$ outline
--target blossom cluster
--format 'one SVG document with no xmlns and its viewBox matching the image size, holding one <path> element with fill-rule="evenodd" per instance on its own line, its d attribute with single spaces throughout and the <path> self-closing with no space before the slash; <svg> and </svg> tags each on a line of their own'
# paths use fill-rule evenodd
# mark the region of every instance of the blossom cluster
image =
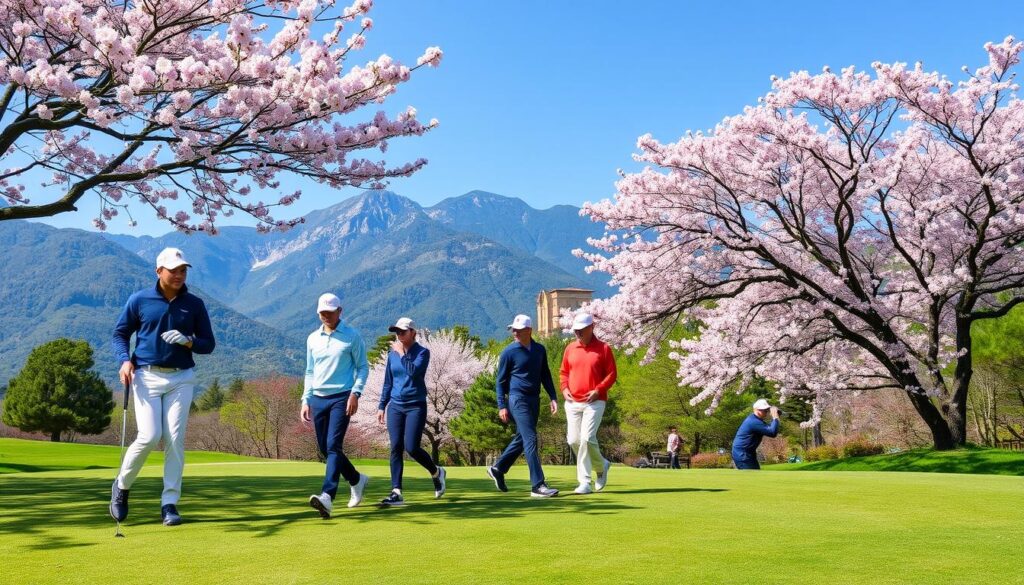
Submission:
<svg viewBox="0 0 1024 585">
<path fill-rule="evenodd" d="M 374 23 L 368 16 L 373 0 L 359 0 L 340 10 L 333 0 L 165 0 L 139 3 L 120 0 L 0 0 L 0 75 L 3 136 L 0 149 L 7 162 L 0 191 L 13 208 L 40 204 L 26 197 L 23 183 L 39 168 L 54 170 L 56 177 L 46 184 L 61 194 L 54 202 L 59 208 L 23 210 L 21 217 L 72 210 L 84 193 L 95 193 L 101 199 L 101 226 L 111 207 L 126 209 L 126 197 L 138 200 L 183 231 L 213 231 L 217 218 L 235 209 L 254 216 L 262 229 L 285 229 L 298 220 L 274 220 L 268 209 L 292 203 L 299 195 L 287 194 L 266 202 L 249 199 L 252 189 L 277 191 L 280 173 L 293 173 L 333 187 L 376 186 L 390 178 L 409 175 L 427 162 L 421 159 L 394 166 L 359 155 L 360 151 L 385 149 L 392 138 L 421 135 L 438 124 L 420 122 L 413 107 L 392 117 L 380 112 L 359 122 L 358 110 L 383 103 L 418 67 L 439 65 L 443 55 L 439 48 L 430 46 L 411 68 L 384 54 L 363 64 L 351 64 Z M 331 31 L 319 39 L 312 37 L 315 24 L 333 22 Z M 354 29 L 350 39 L 340 39 L 346 27 Z"/>
<path fill-rule="evenodd" d="M 817 402 L 812 424 L 835 396 L 864 389 L 893 388 L 904 390 L 922 416 L 962 412 L 970 370 L 970 323 L 1003 314 L 1024 299 L 1024 104 L 1017 98 L 1014 74 L 1023 44 L 1009 38 L 985 47 L 990 61 L 957 83 L 917 65 L 874 63 L 873 74 L 850 68 L 772 78 L 772 91 L 738 115 L 726 118 L 711 131 L 690 133 L 674 143 L 661 143 L 648 134 L 639 138 L 637 159 L 647 167 L 618 181 L 616 198 L 585 205 L 582 213 L 609 226 L 608 236 L 590 241 L 593 251 L 576 251 L 620 287 L 618 294 L 587 307 L 605 321 L 606 333 L 614 342 L 652 354 L 661 344 L 672 343 L 681 383 L 702 388 L 694 403 L 705 402 L 712 411 L 725 391 L 759 375 L 777 382 L 783 396 L 810 396 Z M 679 322 L 699 323 L 698 339 L 670 339 L 671 328 Z"/>
</svg>

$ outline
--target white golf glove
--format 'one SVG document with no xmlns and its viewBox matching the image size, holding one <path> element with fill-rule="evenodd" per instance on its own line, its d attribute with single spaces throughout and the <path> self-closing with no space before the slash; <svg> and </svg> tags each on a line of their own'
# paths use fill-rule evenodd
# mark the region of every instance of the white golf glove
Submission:
<svg viewBox="0 0 1024 585">
<path fill-rule="evenodd" d="M 160 335 L 161 337 L 166 343 L 171 344 L 187 345 L 190 341 L 189 337 L 176 330 L 169 330 Z"/>
</svg>

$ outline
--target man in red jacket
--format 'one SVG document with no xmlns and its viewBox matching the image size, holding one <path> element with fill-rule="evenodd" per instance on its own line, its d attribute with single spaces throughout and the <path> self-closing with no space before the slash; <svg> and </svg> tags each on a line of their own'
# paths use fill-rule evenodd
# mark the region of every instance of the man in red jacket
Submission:
<svg viewBox="0 0 1024 585">
<path fill-rule="evenodd" d="M 572 327 L 577 339 L 566 346 L 560 370 L 560 385 L 565 402 L 565 409 L 568 427 L 567 441 L 576 454 L 579 486 L 573 491 L 578 494 L 588 494 L 592 492 L 591 483 L 592 470 L 599 469 L 594 482 L 594 490 L 601 491 L 606 485 L 610 462 L 602 456 L 597 438 L 597 433 L 605 410 L 608 390 L 615 383 L 617 375 L 615 361 L 610 347 L 594 336 L 594 318 L 588 313 L 578 313 L 575 318 Z"/>
</svg>

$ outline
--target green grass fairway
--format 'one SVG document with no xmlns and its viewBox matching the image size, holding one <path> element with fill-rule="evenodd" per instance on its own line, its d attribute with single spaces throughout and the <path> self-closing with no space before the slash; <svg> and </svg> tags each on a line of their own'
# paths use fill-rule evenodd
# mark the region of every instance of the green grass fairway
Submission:
<svg viewBox="0 0 1024 585">
<path fill-rule="evenodd" d="M 120 448 L 111 446 L 45 442 L 0 438 L 0 474 L 19 472 L 29 472 L 109 468 L 113 469 L 117 468 L 120 460 Z M 223 462 L 232 461 L 259 461 L 259 459 L 229 454 L 198 451 L 188 451 L 187 460 L 191 463 Z M 146 461 L 150 465 L 163 465 L 163 453 L 155 450 Z"/>
<path fill-rule="evenodd" d="M 120 448 L 103 445 L 94 445 L 21 440 L 17 439 L 0 438 L 0 474 L 22 472 L 117 468 L 119 464 L 121 452 Z M 187 451 L 186 458 L 190 464 L 236 462 L 247 461 L 251 462 L 266 461 L 259 458 L 224 453 L 201 451 Z M 163 462 L 163 451 L 153 451 L 147 459 L 147 465 L 161 466 Z M 356 460 L 359 465 L 388 465 L 387 461 L 377 460 Z"/>
<path fill-rule="evenodd" d="M 114 539 L 114 522 L 106 515 L 112 469 L 77 469 L 0 475 L 0 582 L 15 584 L 78 583 L 241 583 L 450 584 L 473 583 L 574 584 L 787 583 L 1023 583 L 1019 533 L 1024 516 L 1024 477 L 930 473 L 819 472 L 787 473 L 775 471 L 612 469 L 607 490 L 588 496 L 563 495 L 549 500 L 529 499 L 526 465 L 517 465 L 509 475 L 511 493 L 498 493 L 480 468 L 450 468 L 448 496 L 435 502 L 426 473 L 411 463 L 407 465 L 406 508 L 381 510 L 372 505 L 388 492 L 387 466 L 362 466 L 372 478 L 363 507 L 338 510 L 334 519 L 322 522 L 305 500 L 319 488 L 324 466 L 316 463 L 209 461 L 188 466 L 180 509 L 187 523 L 175 528 L 159 525 L 160 466 L 146 467 L 132 491 L 130 516 L 123 529 L 128 538 Z M 574 468 L 547 466 L 550 484 L 571 493 Z"/>
<path fill-rule="evenodd" d="M 786 471 L 794 470 L 807 471 L 910 471 L 977 474 L 1024 475 L 1024 452 L 978 447 L 969 447 L 962 449 L 947 451 L 937 451 L 930 449 L 917 449 L 898 453 L 794 464 L 772 465 L 770 469 Z"/>
</svg>

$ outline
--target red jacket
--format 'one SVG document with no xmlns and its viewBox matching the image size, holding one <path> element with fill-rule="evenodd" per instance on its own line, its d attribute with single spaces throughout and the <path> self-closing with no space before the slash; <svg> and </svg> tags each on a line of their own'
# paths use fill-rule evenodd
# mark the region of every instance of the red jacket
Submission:
<svg viewBox="0 0 1024 585">
<path fill-rule="evenodd" d="M 605 343 L 594 337 L 588 345 L 583 345 L 577 340 L 570 343 L 565 350 L 560 370 L 560 389 L 568 389 L 573 401 L 584 402 L 589 391 L 598 390 L 598 400 L 607 400 L 608 389 L 613 385 L 617 377 L 616 365 L 611 348 Z"/>
</svg>

